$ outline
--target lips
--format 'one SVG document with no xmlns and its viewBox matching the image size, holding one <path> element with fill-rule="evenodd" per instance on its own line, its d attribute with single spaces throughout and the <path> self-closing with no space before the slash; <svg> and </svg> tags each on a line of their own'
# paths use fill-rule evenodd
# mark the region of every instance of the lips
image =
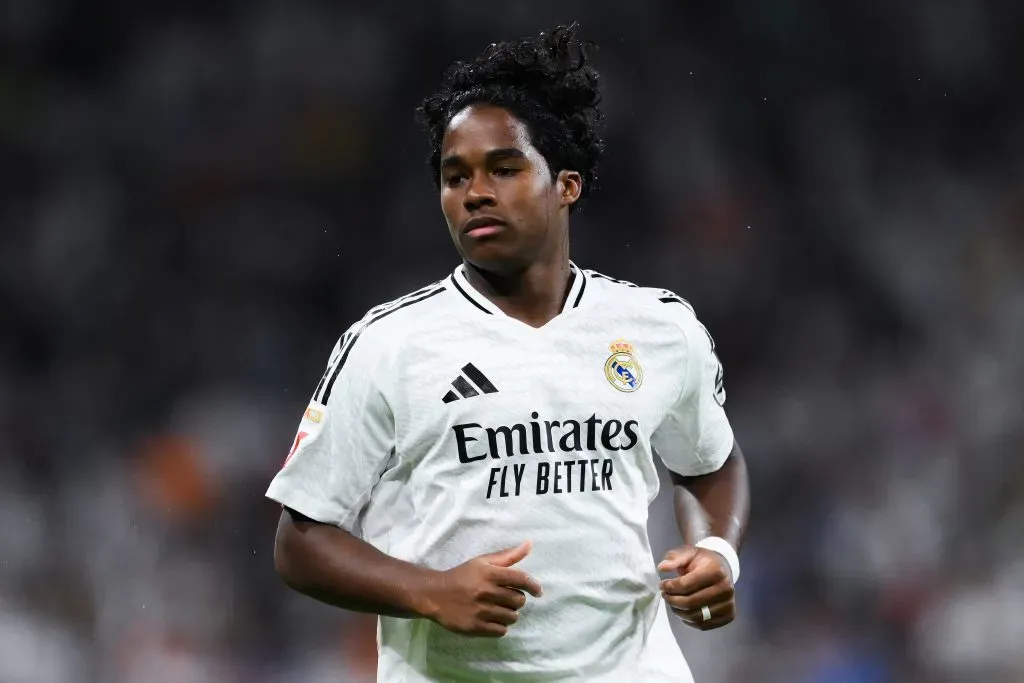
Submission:
<svg viewBox="0 0 1024 683">
<path fill-rule="evenodd" d="M 463 234 L 474 236 L 480 236 L 500 231 L 506 224 L 503 220 L 489 216 L 478 216 L 466 222 L 463 227 Z"/>
</svg>

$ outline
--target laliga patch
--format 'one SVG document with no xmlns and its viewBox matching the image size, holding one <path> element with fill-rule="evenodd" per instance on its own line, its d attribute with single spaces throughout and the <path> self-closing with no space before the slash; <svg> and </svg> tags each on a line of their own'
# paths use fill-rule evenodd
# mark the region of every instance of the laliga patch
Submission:
<svg viewBox="0 0 1024 683">
<path fill-rule="evenodd" d="M 296 436 L 295 440 L 282 466 L 282 468 L 290 462 L 297 452 L 303 440 L 309 436 L 309 432 L 300 431 Z"/>
<path fill-rule="evenodd" d="M 305 409 L 303 419 L 319 424 L 322 420 L 323 416 L 323 411 L 310 406 Z"/>
</svg>

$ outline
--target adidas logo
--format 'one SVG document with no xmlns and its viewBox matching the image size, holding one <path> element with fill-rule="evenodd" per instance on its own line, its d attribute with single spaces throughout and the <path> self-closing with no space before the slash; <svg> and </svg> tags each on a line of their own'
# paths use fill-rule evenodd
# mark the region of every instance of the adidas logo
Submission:
<svg viewBox="0 0 1024 683">
<path fill-rule="evenodd" d="M 481 391 L 486 394 L 497 393 L 496 387 L 471 362 L 462 368 L 462 373 L 451 384 L 456 391 L 448 391 L 442 399 L 445 404 L 459 400 L 460 396 L 465 399 L 479 395 Z"/>
</svg>

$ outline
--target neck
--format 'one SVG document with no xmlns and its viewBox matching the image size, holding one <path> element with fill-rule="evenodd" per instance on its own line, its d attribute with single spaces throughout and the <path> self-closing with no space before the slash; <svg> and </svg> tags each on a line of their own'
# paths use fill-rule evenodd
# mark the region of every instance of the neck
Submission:
<svg viewBox="0 0 1024 683">
<path fill-rule="evenodd" d="M 562 253 L 555 259 L 533 263 L 522 270 L 501 274 L 481 269 L 467 262 L 465 268 L 466 275 L 472 285 L 507 315 L 534 327 L 541 327 L 560 313 L 569 290 L 571 271 L 567 254 Z"/>
</svg>

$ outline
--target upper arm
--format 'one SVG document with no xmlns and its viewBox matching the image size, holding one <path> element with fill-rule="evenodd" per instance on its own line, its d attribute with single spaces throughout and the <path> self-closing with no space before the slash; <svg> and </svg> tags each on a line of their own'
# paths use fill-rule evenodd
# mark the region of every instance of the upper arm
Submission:
<svg viewBox="0 0 1024 683">
<path fill-rule="evenodd" d="M 267 496 L 309 519 L 331 524 L 350 531 L 358 514 L 367 501 L 395 445 L 395 426 L 383 383 L 384 362 L 380 348 L 353 328 L 335 346 L 326 370 L 301 421 L 290 453 L 283 467 L 270 484 Z"/>
<path fill-rule="evenodd" d="M 652 436 L 652 444 L 663 461 L 670 470 L 682 476 L 696 476 L 716 471 L 726 460 L 734 447 L 734 436 L 725 411 L 724 369 L 716 353 L 713 339 L 690 308 L 679 307 L 679 323 L 682 334 L 681 341 L 685 348 L 685 356 L 680 394 Z"/>
<path fill-rule="evenodd" d="M 291 568 L 288 551 L 292 534 L 295 530 L 295 521 L 298 516 L 310 520 L 289 508 L 283 506 L 279 519 L 275 537 L 273 558 L 276 571 L 283 576 L 289 576 Z"/>
<path fill-rule="evenodd" d="M 297 588 L 299 583 L 296 579 L 304 575 L 311 564 L 311 558 L 315 558 L 317 554 L 316 548 L 324 537 L 324 532 L 335 535 L 349 533 L 334 526 L 317 521 L 285 505 L 281 512 L 275 537 L 273 557 L 275 570 L 290 585 Z M 315 559 L 312 563 L 315 567 Z"/>
</svg>

